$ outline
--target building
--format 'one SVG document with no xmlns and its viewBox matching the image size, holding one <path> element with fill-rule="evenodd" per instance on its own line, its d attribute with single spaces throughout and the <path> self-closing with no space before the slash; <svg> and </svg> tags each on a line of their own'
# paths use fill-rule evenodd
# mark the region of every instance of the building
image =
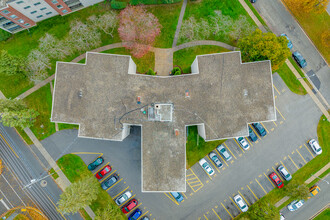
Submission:
<svg viewBox="0 0 330 220">
<path fill-rule="evenodd" d="M 15 33 L 29 28 L 35 26 L 37 22 L 44 20 L 57 15 L 65 15 L 97 3 L 103 0 L 0 0 L 0 28 L 11 33 Z"/>
<path fill-rule="evenodd" d="M 142 127 L 141 149 L 142 183 L 142 191 L 186 191 L 186 126 L 197 125 L 199 134 L 207 141 L 243 136 L 248 136 L 248 123 L 276 120 L 276 114 L 270 61 L 264 61 L 249 63 L 241 63 L 240 51 L 197 56 L 191 67 L 193 73 L 177 76 L 152 76 L 140 74 L 136 74 L 136 65 L 130 56 L 87 52 L 85 64 L 58 62 L 56 68 L 55 85 L 51 118 L 52 122 L 79 124 L 79 137 L 104 139 L 121 141 L 129 135 L 130 125 L 137 125 Z"/>
</svg>

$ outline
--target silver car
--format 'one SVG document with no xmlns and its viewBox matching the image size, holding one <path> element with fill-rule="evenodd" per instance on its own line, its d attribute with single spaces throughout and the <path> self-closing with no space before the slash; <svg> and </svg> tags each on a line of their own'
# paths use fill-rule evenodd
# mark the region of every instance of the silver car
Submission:
<svg viewBox="0 0 330 220">
<path fill-rule="evenodd" d="M 118 197 L 117 198 L 115 201 L 118 206 L 119 204 L 119 206 L 124 203 L 130 198 L 131 198 L 132 195 L 130 191 L 127 191 Z"/>
<path fill-rule="evenodd" d="M 231 160 L 232 158 L 232 156 L 227 152 L 226 148 L 221 145 L 220 144 L 217 148 L 218 151 L 223 158 L 227 161 Z"/>
<path fill-rule="evenodd" d="M 280 165 L 277 169 L 283 178 L 287 181 L 291 180 L 292 178 L 291 174 L 288 172 L 284 166 Z"/>
<path fill-rule="evenodd" d="M 217 155 L 213 152 L 211 152 L 210 154 L 209 152 L 209 156 L 215 165 L 219 168 L 221 168 L 223 165 Z"/>
</svg>

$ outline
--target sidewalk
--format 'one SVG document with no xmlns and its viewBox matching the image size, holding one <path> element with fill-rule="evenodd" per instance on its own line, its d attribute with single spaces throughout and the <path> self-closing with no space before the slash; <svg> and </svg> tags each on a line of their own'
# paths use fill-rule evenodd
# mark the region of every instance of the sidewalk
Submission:
<svg viewBox="0 0 330 220">
<path fill-rule="evenodd" d="M 173 49 L 176 45 L 178 40 L 181 27 L 185 11 L 187 4 L 187 0 L 184 0 L 182 5 L 179 17 L 178 22 L 176 29 L 176 30 L 172 46 Z"/>
<path fill-rule="evenodd" d="M 240 3 L 252 19 L 256 24 L 261 31 L 263 32 L 267 32 L 263 25 L 261 23 L 258 19 L 254 14 L 247 4 L 246 4 L 244 0 L 239 0 Z"/>
</svg>

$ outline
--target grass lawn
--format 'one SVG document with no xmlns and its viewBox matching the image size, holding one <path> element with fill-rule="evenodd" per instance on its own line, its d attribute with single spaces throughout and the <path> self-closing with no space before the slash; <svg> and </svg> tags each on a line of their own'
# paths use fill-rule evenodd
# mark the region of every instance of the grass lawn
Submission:
<svg viewBox="0 0 330 220">
<path fill-rule="evenodd" d="M 58 166 L 62 169 L 63 172 L 66 176 L 72 183 L 78 181 L 83 178 L 86 177 L 93 176 L 92 172 L 88 170 L 87 166 L 79 156 L 72 154 L 66 154 L 57 161 Z M 108 203 L 110 203 L 114 204 L 114 207 L 118 207 L 110 196 L 106 191 L 101 189 L 101 185 L 100 188 L 100 192 L 98 195 L 97 199 L 90 205 L 91 209 L 95 212 L 98 208 L 102 208 L 106 207 Z M 122 216 L 125 217 L 124 213 Z M 122 213 L 121 210 L 120 213 Z"/>
<path fill-rule="evenodd" d="M 330 209 L 328 208 L 325 210 L 317 216 L 313 219 L 315 220 L 323 220 L 330 219 Z"/>
<path fill-rule="evenodd" d="M 322 148 L 322 154 L 317 156 L 305 165 L 292 175 L 292 178 L 296 180 L 299 184 L 303 184 L 313 174 L 320 170 L 323 167 L 330 161 L 330 154 L 329 150 L 330 146 L 330 122 L 327 121 L 324 115 L 322 115 L 319 122 L 317 129 L 318 139 L 319 143 Z M 282 190 L 275 188 L 266 195 L 261 199 L 267 199 L 273 204 L 274 204 L 284 197 Z M 280 210 L 292 201 L 290 198 L 277 209 Z M 248 216 L 249 212 L 240 215 L 238 219 Z M 284 182 L 284 187 L 288 186 L 287 185 L 287 181 Z M 311 186 L 312 184 L 307 185 Z M 315 182 L 312 183 L 315 184 Z"/>
<path fill-rule="evenodd" d="M 24 92 L 33 87 L 33 83 L 29 81 L 30 80 L 26 77 L 21 75 L 15 75 L 7 76 L 9 75 L 0 74 L 0 89 L 3 94 L 9 99 L 13 99 Z"/>
<path fill-rule="evenodd" d="M 328 13 L 326 11 L 320 14 L 314 13 L 312 12 L 308 13 L 291 6 L 293 5 L 295 1 L 293 0 L 282 0 L 286 5 L 298 21 L 299 23 L 321 53 L 327 61 L 329 64 L 330 62 L 330 44 L 329 42 L 325 45 L 321 37 L 323 33 L 330 30 L 330 17 Z"/>
<path fill-rule="evenodd" d="M 191 167 L 207 154 L 213 150 L 219 145 L 221 144 L 226 140 L 221 140 L 205 142 L 203 138 L 198 135 L 198 133 L 197 126 L 189 126 L 188 129 L 188 136 L 186 146 L 187 164 L 187 168 Z"/>
<path fill-rule="evenodd" d="M 181 67 L 184 73 L 191 73 L 191 65 L 196 57 L 196 55 L 197 55 L 216 53 L 226 52 L 230 50 L 217 46 L 207 46 L 202 45 L 204 46 L 196 46 L 188 48 L 187 48 L 174 52 L 173 57 L 173 66 L 177 65 Z"/>
<path fill-rule="evenodd" d="M 221 10 L 223 14 L 229 16 L 235 20 L 241 15 L 245 16 L 250 24 L 256 28 L 258 28 L 254 22 L 245 10 L 241 5 L 238 0 L 221 0 L 223 1 L 215 0 L 204 0 L 195 2 L 189 0 L 185 11 L 184 20 L 186 20 L 193 15 L 198 22 L 201 17 L 209 21 L 211 16 L 215 14 L 214 11 L 217 10 Z M 228 36 L 218 36 L 211 35 L 207 40 L 214 40 L 223 42 L 232 45 L 236 45 L 236 42 L 230 40 Z M 178 42 L 181 43 L 183 42 Z"/>
<path fill-rule="evenodd" d="M 245 2 L 249 7 L 260 22 L 268 32 L 271 32 L 270 28 L 268 26 L 262 18 L 257 11 L 253 6 L 250 1 L 251 0 L 244 0 Z"/>
<path fill-rule="evenodd" d="M 47 84 L 38 90 L 34 92 L 22 100 L 27 104 L 27 106 L 30 108 L 35 110 L 39 112 L 40 115 L 38 116 L 34 125 L 31 129 L 38 139 L 41 140 L 49 136 L 54 133 L 55 133 L 55 123 L 50 122 L 51 112 L 52 101 L 52 97 L 50 89 L 50 84 Z"/>
<path fill-rule="evenodd" d="M 154 47 L 165 48 L 171 48 L 175 34 L 177 24 L 182 4 L 182 2 L 178 3 L 172 4 L 152 5 L 154 6 L 146 6 L 148 11 L 152 13 L 158 18 L 159 22 L 162 26 L 161 32 L 159 36 L 156 38 L 155 42 Z"/>
<path fill-rule="evenodd" d="M 78 129 L 79 127 L 79 125 L 74 124 L 70 124 L 58 123 L 59 130 L 68 129 Z"/>
<path fill-rule="evenodd" d="M 47 172 L 51 175 L 52 175 L 53 178 L 56 179 L 60 176 L 57 174 L 53 168 L 52 168 Z"/>
<path fill-rule="evenodd" d="M 299 95 L 304 95 L 308 93 L 306 91 L 299 81 L 295 76 L 285 62 L 278 70 L 277 70 L 273 72 L 277 72 L 282 79 L 291 91 Z"/>
<path fill-rule="evenodd" d="M 102 53 L 118 54 L 125 55 L 130 55 L 137 66 L 137 72 L 142 73 L 143 73 L 147 72 L 149 68 L 153 69 L 154 71 L 155 61 L 155 57 L 154 53 L 149 51 L 148 53 L 141 58 L 138 58 L 140 59 L 134 57 L 130 54 L 130 50 L 125 49 L 127 48 L 121 47 L 123 48 L 117 48 L 109 50 L 103 51 Z M 79 62 L 80 64 L 80 61 Z"/>
</svg>

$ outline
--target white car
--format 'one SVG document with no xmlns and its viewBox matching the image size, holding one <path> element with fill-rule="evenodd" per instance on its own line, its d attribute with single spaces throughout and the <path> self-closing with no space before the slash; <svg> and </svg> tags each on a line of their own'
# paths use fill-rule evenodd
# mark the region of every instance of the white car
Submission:
<svg viewBox="0 0 330 220">
<path fill-rule="evenodd" d="M 316 153 L 314 154 L 320 155 L 322 153 L 322 149 L 318 143 L 315 139 L 311 139 L 308 143 L 313 151 Z"/>
<path fill-rule="evenodd" d="M 200 160 L 199 163 L 204 170 L 210 175 L 213 175 L 214 174 L 214 170 L 213 169 L 205 159 L 204 158 Z"/>
<path fill-rule="evenodd" d="M 303 207 L 304 201 L 305 200 L 301 200 L 297 201 L 299 200 L 294 200 L 294 201 L 290 203 L 287 207 L 289 211 L 295 211 L 301 207 L 302 205 Z"/>
<path fill-rule="evenodd" d="M 244 201 L 240 195 L 236 195 L 234 198 L 234 200 L 235 202 L 242 212 L 246 212 L 248 210 L 248 206 L 247 205 Z"/>
<path fill-rule="evenodd" d="M 217 148 L 217 150 L 223 158 L 227 161 L 231 160 L 232 158 L 232 157 L 222 145 L 219 145 Z"/>
<path fill-rule="evenodd" d="M 248 150 L 250 147 L 246 140 L 244 139 L 246 138 L 240 137 L 236 138 L 235 138 L 240 145 L 241 145 L 244 150 Z"/>
<path fill-rule="evenodd" d="M 118 197 L 117 198 L 115 201 L 117 205 L 120 205 L 124 203 L 131 198 L 132 195 L 130 191 L 127 191 Z"/>
</svg>

